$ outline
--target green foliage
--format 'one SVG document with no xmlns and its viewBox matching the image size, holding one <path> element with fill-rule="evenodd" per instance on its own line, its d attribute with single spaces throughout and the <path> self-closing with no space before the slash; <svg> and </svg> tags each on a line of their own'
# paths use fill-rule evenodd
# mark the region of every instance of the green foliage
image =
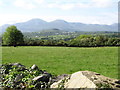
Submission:
<svg viewBox="0 0 120 90">
<path fill-rule="evenodd" d="M 65 89 L 65 86 L 64 88 L 66 81 L 67 83 L 70 77 L 66 77 L 68 78 L 65 78 L 62 80 L 61 81 L 58 85 L 58 88 L 61 89 Z"/>
<path fill-rule="evenodd" d="M 98 83 L 96 84 L 98 89 L 100 88 L 105 89 L 107 88 L 112 89 L 112 88 L 109 84 L 105 83 Z"/>
<path fill-rule="evenodd" d="M 16 46 L 17 45 L 34 46 L 66 46 L 83 47 L 91 47 L 108 46 L 120 46 L 120 36 L 119 38 L 118 33 L 112 32 L 69 32 L 57 30 L 53 30 L 38 32 L 24 33 L 24 39 L 23 41 L 23 36 L 21 32 L 14 26 L 10 26 L 10 28 L 9 26 L 3 36 L 3 45 L 12 45 Z M 24 40 L 24 44 L 23 42 Z"/>
<path fill-rule="evenodd" d="M 7 28 L 6 31 L 3 36 L 3 45 L 11 45 L 9 46 L 13 45 L 11 46 L 22 45 L 23 43 L 23 33 L 22 35 L 21 31 L 20 31 L 15 27 L 17 26 L 11 26 Z"/>
<path fill-rule="evenodd" d="M 106 36 L 102 35 L 95 36 L 89 35 L 81 35 L 77 37 L 76 38 L 69 41 L 68 44 L 69 46 L 73 46 L 82 47 L 80 46 L 85 47 L 90 47 L 103 46 L 120 46 L 120 38 L 110 38 Z"/>
<path fill-rule="evenodd" d="M 42 72 L 44 71 L 37 69 L 39 70 L 32 70 L 31 68 L 27 68 L 24 66 L 17 66 L 9 64 L 4 64 L 0 66 L 0 74 L 2 74 L 1 79 L 3 81 L 0 81 L 1 85 L 0 83 L 0 87 L 4 88 L 17 89 L 23 89 L 27 88 L 26 89 L 30 88 L 31 90 L 31 88 L 34 89 L 38 88 L 38 87 L 35 85 L 39 83 L 39 86 L 40 84 L 39 88 L 41 88 L 40 86 L 41 86 L 44 82 L 44 88 L 48 88 L 48 84 L 47 84 L 48 82 L 41 81 L 37 81 L 33 80 L 32 79 L 40 75 L 44 75 L 43 74 Z M 19 77 L 20 75 L 21 77 L 21 78 Z"/>
<path fill-rule="evenodd" d="M 66 40 L 51 40 L 53 39 L 46 40 L 36 39 L 26 38 L 25 41 L 25 45 L 36 46 L 68 46 L 83 47 L 92 47 L 107 46 L 120 46 L 120 38 L 112 38 L 112 37 L 110 38 L 106 36 L 101 35 L 97 36 L 87 35 L 81 35 L 73 39 L 65 41 Z"/>
</svg>

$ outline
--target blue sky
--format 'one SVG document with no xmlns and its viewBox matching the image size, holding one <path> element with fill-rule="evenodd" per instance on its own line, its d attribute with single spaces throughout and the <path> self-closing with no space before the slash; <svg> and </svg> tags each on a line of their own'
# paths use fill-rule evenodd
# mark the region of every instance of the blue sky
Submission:
<svg viewBox="0 0 120 90">
<path fill-rule="evenodd" d="M 10 24 L 18 22 L 22 22 L 35 18 L 39 18 L 49 22 L 57 19 L 62 19 L 71 22 L 78 22 L 92 24 L 110 24 L 117 23 L 118 21 L 118 1 L 120 0 L 0 0 L 0 26 L 4 24 Z"/>
</svg>

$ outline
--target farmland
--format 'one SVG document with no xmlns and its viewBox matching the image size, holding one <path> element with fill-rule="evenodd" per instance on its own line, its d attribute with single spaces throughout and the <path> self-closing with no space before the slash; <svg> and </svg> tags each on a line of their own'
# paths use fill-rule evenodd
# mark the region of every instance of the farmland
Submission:
<svg viewBox="0 0 120 90">
<path fill-rule="evenodd" d="M 118 62 L 118 47 L 101 47 L 91 48 L 67 47 L 54 47 L 30 46 L 22 46 L 18 47 L 2 47 L 2 63 L 19 62 L 24 65 L 28 67 L 33 66 L 31 65 L 35 64 L 41 68 L 42 70 L 46 70 L 51 73 L 55 75 L 64 74 L 69 74 L 73 73 L 77 71 L 87 70 L 97 72 L 106 76 L 113 78 L 118 78 L 118 66 L 117 68 Z"/>
</svg>

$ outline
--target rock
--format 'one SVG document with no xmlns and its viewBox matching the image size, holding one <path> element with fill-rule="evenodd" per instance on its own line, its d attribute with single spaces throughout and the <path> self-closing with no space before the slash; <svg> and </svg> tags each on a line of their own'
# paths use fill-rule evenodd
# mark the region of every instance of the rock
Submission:
<svg viewBox="0 0 120 90">
<path fill-rule="evenodd" d="M 14 89 L 23 89 L 32 88 L 30 89 L 34 88 L 35 90 L 41 88 L 48 88 L 50 87 L 52 75 L 45 71 L 40 70 L 35 64 L 32 67 L 28 68 L 24 67 L 26 66 L 19 64 L 21 63 L 10 63 L 8 64 L 4 64 L 0 66 L 0 87 L 2 86 L 7 89 L 11 88 L 12 87 Z M 35 77 L 36 75 L 40 75 L 36 77 Z M 31 78 L 34 77 L 36 78 Z M 34 81 L 31 80 L 33 79 Z"/>
<path fill-rule="evenodd" d="M 49 82 L 51 75 L 52 74 L 45 74 L 38 76 L 32 79 L 32 80 L 36 81 Z"/>
<path fill-rule="evenodd" d="M 42 73 L 40 74 L 43 74 L 45 72 L 41 70 L 38 71 Z"/>
<path fill-rule="evenodd" d="M 34 65 L 32 65 L 31 69 L 33 70 L 38 69 L 38 65 L 37 67 L 34 63 Z"/>
<path fill-rule="evenodd" d="M 41 83 L 36 83 L 35 86 L 37 88 L 41 88 Z"/>
<path fill-rule="evenodd" d="M 49 87 L 54 88 L 115 88 L 119 89 L 120 88 L 119 81 L 120 80 L 109 78 L 110 77 L 106 77 L 102 75 L 95 72 L 87 71 L 80 71 L 75 73 L 74 73 L 70 76 L 61 78 L 58 82 L 56 79 L 56 82 L 55 82 Z"/>
<path fill-rule="evenodd" d="M 44 76 L 42 75 L 40 76 L 38 76 L 32 79 L 32 80 L 36 80 L 35 81 L 40 79 Z"/>
<path fill-rule="evenodd" d="M 60 75 L 56 77 L 52 78 L 52 82 L 56 82 L 65 78 L 71 76 L 68 74 L 63 74 L 61 75 Z"/>
<path fill-rule="evenodd" d="M 70 80 L 69 77 L 63 79 L 59 81 L 52 84 L 51 87 L 52 88 L 58 88 L 62 82 L 63 80 L 64 82 L 64 83 L 63 87 L 66 88 L 96 88 L 97 86 L 90 80 L 85 76 L 83 75 L 81 71 L 79 72 L 74 73 L 70 76 Z M 66 81 L 65 82 L 65 80 L 66 80 Z"/>
<path fill-rule="evenodd" d="M 17 75 L 14 81 L 17 82 L 24 77 L 23 76 L 22 74 L 18 75 Z"/>
<path fill-rule="evenodd" d="M 97 75 L 101 75 L 98 73 L 94 74 Z"/>
<path fill-rule="evenodd" d="M 12 63 L 9 65 L 20 67 L 25 66 L 19 63 Z"/>
<path fill-rule="evenodd" d="M 117 88 L 120 88 L 120 85 L 116 85 Z"/>
<path fill-rule="evenodd" d="M 22 66 L 23 67 L 21 67 L 16 71 L 23 71 L 28 70 L 26 68 Z"/>
<path fill-rule="evenodd" d="M 88 88 L 86 89 L 90 88 L 94 89 L 99 88 L 101 89 L 106 88 L 110 88 L 115 89 L 113 88 L 120 89 L 120 80 L 116 79 L 111 79 L 113 78 L 106 77 L 98 73 L 89 71 L 81 71 L 71 74 L 72 75 L 67 74 L 63 74 L 56 77 L 57 76 L 52 76 L 52 75 L 45 71 L 40 70 L 35 64 L 29 69 L 19 63 L 11 63 L 9 64 L 5 64 L 0 67 L 0 84 L 3 84 L 1 85 L 2 86 L 7 89 L 10 87 L 12 87 L 16 89 L 27 89 L 29 87 L 36 89 L 43 88 L 75 88 Z M 22 80 L 22 78 L 26 78 L 28 80 L 26 81 Z M 9 78 L 9 74 L 10 76 L 11 77 L 13 74 L 13 78 Z M 14 74 L 10 72 L 14 72 L 15 70 L 15 73 Z M 31 81 L 32 79 L 34 81 Z M 35 76 L 38 75 L 40 76 Z M 34 77 L 36 78 L 31 78 Z M 29 79 L 30 81 L 28 81 Z M 17 74 L 18 73 L 20 74 Z"/>
<path fill-rule="evenodd" d="M 120 80 L 116 81 L 115 82 L 115 83 L 120 84 Z"/>
</svg>

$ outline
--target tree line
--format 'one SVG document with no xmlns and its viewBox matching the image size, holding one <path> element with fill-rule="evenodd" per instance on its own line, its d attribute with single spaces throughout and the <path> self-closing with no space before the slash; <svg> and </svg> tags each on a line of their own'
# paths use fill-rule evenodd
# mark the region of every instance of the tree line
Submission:
<svg viewBox="0 0 120 90">
<path fill-rule="evenodd" d="M 104 35 L 81 35 L 73 39 L 67 40 L 53 40 L 51 39 L 47 40 L 35 39 L 24 37 L 24 36 L 21 31 L 20 31 L 15 27 L 17 26 L 11 26 L 7 28 L 5 33 L 3 34 L 2 39 L 2 45 L 5 46 L 62 46 L 77 47 L 92 47 L 107 46 L 120 46 L 120 38 L 118 37 L 108 37 Z"/>
</svg>

